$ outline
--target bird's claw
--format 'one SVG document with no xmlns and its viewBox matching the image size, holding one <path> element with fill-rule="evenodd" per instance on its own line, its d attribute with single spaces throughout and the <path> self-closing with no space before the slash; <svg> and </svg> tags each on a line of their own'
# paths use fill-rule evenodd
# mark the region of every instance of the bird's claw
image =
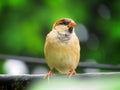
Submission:
<svg viewBox="0 0 120 90">
<path fill-rule="evenodd" d="M 69 73 L 69 77 L 71 77 L 71 76 L 76 74 L 76 71 L 75 70 L 71 70 Z"/>
<path fill-rule="evenodd" d="M 48 78 L 48 81 L 49 79 L 53 74 L 53 70 L 50 70 L 44 77 L 44 78 Z"/>
</svg>

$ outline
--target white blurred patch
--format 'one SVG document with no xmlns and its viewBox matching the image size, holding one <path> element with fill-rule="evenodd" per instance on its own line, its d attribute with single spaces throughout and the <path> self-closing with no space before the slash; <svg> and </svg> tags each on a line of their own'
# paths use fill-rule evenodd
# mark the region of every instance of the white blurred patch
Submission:
<svg viewBox="0 0 120 90">
<path fill-rule="evenodd" d="M 93 73 L 101 71 L 100 70 L 100 69 L 88 68 L 87 68 L 83 70 L 85 71 L 83 72 L 88 73 Z M 96 65 L 94 64 L 97 64 L 96 60 L 92 59 L 88 60 L 85 61 L 89 61 L 85 63 Z"/>
<path fill-rule="evenodd" d="M 75 31 L 77 35 L 81 42 L 87 42 L 88 38 L 89 37 L 88 32 L 86 28 L 83 24 L 78 24 L 76 28 L 75 27 Z"/>
<path fill-rule="evenodd" d="M 7 74 L 16 75 L 23 74 L 27 74 L 28 73 L 28 69 L 26 65 L 23 61 L 12 59 L 7 59 L 5 63 L 4 68 Z"/>
<path fill-rule="evenodd" d="M 102 4 L 101 4 L 98 9 L 98 12 L 101 17 L 107 20 L 111 18 L 110 10 L 109 9 L 106 5 Z"/>
<path fill-rule="evenodd" d="M 34 68 L 32 72 L 34 74 L 44 74 L 48 73 L 48 69 L 46 67 L 40 66 L 38 66 Z"/>
<path fill-rule="evenodd" d="M 87 44 L 87 47 L 91 50 L 97 50 L 99 47 L 99 41 L 98 37 L 94 34 L 90 34 Z"/>
</svg>

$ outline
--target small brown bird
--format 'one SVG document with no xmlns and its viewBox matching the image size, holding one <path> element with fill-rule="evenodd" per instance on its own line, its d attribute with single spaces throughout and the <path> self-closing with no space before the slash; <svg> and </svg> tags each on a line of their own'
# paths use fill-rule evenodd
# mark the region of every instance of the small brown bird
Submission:
<svg viewBox="0 0 120 90">
<path fill-rule="evenodd" d="M 51 32 L 47 35 L 45 44 L 44 48 L 44 52 L 46 60 L 47 63 L 50 68 L 49 74 L 48 72 L 45 77 L 49 77 L 53 75 L 53 73 L 54 69 L 55 69 L 61 73 L 62 74 L 69 74 L 70 76 L 76 74 L 76 71 L 75 70 L 78 65 L 80 57 L 80 49 L 79 40 L 74 31 L 74 26 L 75 28 L 76 24 L 72 19 L 68 18 L 63 18 L 55 22 L 55 24 L 54 24 Z"/>
</svg>

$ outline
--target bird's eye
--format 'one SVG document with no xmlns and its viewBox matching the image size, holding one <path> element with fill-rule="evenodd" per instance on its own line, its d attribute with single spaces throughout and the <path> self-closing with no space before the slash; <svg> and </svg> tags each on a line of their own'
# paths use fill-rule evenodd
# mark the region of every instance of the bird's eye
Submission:
<svg viewBox="0 0 120 90">
<path fill-rule="evenodd" d="M 69 33 L 72 33 L 73 31 L 73 27 L 71 27 L 68 29 Z"/>
<path fill-rule="evenodd" d="M 68 25 L 70 23 L 68 22 L 64 21 L 59 24 L 61 25 Z"/>
</svg>

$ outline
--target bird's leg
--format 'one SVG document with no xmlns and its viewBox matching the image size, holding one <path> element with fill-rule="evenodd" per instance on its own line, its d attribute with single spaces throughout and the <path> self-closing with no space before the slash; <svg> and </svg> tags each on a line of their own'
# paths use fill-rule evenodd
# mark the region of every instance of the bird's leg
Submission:
<svg viewBox="0 0 120 90">
<path fill-rule="evenodd" d="M 54 68 L 50 70 L 44 77 L 44 78 L 48 78 L 48 79 L 52 76 L 54 72 Z"/>
<path fill-rule="evenodd" d="M 69 77 L 71 77 L 71 76 L 76 74 L 76 72 L 73 68 L 69 73 Z"/>
</svg>

